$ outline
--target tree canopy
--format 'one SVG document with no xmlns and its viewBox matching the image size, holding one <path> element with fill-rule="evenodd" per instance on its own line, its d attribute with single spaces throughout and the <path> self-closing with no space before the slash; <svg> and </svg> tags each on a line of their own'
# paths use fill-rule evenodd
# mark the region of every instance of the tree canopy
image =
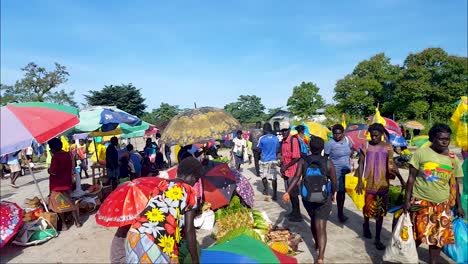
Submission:
<svg viewBox="0 0 468 264">
<path fill-rule="evenodd" d="M 55 89 L 62 84 L 67 82 L 69 74 L 66 70 L 66 67 L 55 62 L 55 68 L 52 72 L 47 70 L 43 67 L 40 67 L 33 62 L 32 62 L 21 69 L 24 73 L 24 77 L 16 82 L 14 86 L 8 85 L 1 85 L 2 94 L 1 101 L 1 105 L 14 102 L 28 102 L 32 101 L 47 102 L 70 105 L 71 106 L 77 107 L 77 104 L 74 100 L 74 91 L 67 92 L 63 89 L 56 91 Z"/>
<path fill-rule="evenodd" d="M 293 115 L 298 116 L 302 118 L 309 118 L 313 116 L 319 108 L 324 107 L 325 103 L 323 97 L 319 93 L 319 87 L 311 82 L 303 82 L 298 86 L 293 87 L 293 94 L 288 98 L 287 103 L 288 109 Z"/>
<path fill-rule="evenodd" d="M 336 83 L 334 99 L 337 103 L 336 107 L 339 111 L 358 116 L 368 116 L 373 114 L 377 105 L 381 104 L 381 115 L 401 120 L 410 119 L 427 119 L 431 117 L 437 120 L 448 120 L 455 108 L 454 102 L 458 100 L 460 96 L 467 94 L 468 84 L 468 66 L 466 57 L 450 56 L 441 48 L 429 48 L 417 53 L 408 55 L 402 66 L 390 64 L 390 59 L 381 53 L 359 63 L 352 72 Z"/>
<path fill-rule="evenodd" d="M 224 107 L 225 110 L 242 123 L 254 123 L 258 121 L 262 121 L 264 117 L 264 113 L 265 107 L 261 102 L 261 98 L 254 95 L 240 95 L 237 101 L 226 105 Z"/>
<path fill-rule="evenodd" d="M 143 116 L 146 106 L 144 103 L 145 100 L 142 96 L 140 90 L 136 88 L 133 84 L 129 83 L 130 84 L 112 85 L 106 86 L 100 91 L 90 90 L 88 95 L 84 95 L 88 105 L 95 106 L 101 105 L 110 106 L 115 106 L 121 110 L 131 114 L 139 117 Z"/>
<path fill-rule="evenodd" d="M 155 109 L 153 109 L 151 113 L 146 113 L 142 116 L 143 120 L 152 124 L 154 124 L 157 126 L 161 126 L 161 125 L 166 123 L 179 113 L 181 112 L 181 110 L 178 105 L 170 105 L 167 103 L 162 102 L 159 108 Z"/>
</svg>

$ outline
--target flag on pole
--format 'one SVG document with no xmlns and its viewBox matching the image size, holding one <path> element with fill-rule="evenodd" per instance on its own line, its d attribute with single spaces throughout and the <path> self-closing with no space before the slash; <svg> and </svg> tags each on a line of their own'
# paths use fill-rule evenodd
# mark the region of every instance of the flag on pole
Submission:
<svg viewBox="0 0 468 264">
<path fill-rule="evenodd" d="M 346 129 L 347 125 L 346 122 L 345 115 L 343 112 L 342 117 L 342 123 L 341 123 L 344 129 Z"/>
<path fill-rule="evenodd" d="M 384 118 L 380 115 L 380 110 L 379 112 L 378 105 L 375 110 L 375 114 L 373 118 L 373 123 L 379 123 L 383 125 L 384 127 L 386 124 L 386 122 Z"/>
</svg>

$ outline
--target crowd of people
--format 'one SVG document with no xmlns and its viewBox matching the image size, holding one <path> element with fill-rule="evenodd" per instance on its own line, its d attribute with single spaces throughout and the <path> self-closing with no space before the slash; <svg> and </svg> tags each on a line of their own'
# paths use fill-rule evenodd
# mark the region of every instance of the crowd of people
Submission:
<svg viewBox="0 0 468 264">
<path fill-rule="evenodd" d="M 236 169 L 241 171 L 243 162 L 254 162 L 255 173 L 261 181 L 262 193 L 277 201 L 278 177 L 284 180 L 285 192 L 281 199 L 285 203 L 290 203 L 292 208 L 288 215 L 290 222 L 303 222 L 303 217 L 300 208 L 300 201 L 311 219 L 310 228 L 318 258 L 316 263 L 323 263 L 327 241 L 327 224 L 332 208 L 332 203 L 336 202 L 338 221 L 345 223 L 349 218 L 344 213 L 346 175 L 354 169 L 352 158 L 353 152 L 357 151 L 359 159 L 357 172 L 358 180 L 355 192 L 365 195 L 362 231 L 363 238 L 372 239 L 369 220 L 376 219 L 374 242 L 376 249 L 384 251 L 386 242 L 381 239 L 383 219 L 387 212 L 390 181 L 397 178 L 406 192 L 403 209 L 411 215 L 417 245 L 424 243 L 429 245 L 431 263 L 435 263 L 443 245 L 455 243 L 450 217 L 452 208 L 460 217 L 464 217 L 458 185 L 463 174 L 460 161 L 449 149 L 451 130 L 446 124 L 435 124 L 429 131 L 430 146 L 416 150 L 409 162 L 409 177 L 406 183 L 394 162 L 394 152 L 391 144 L 387 143 L 388 133 L 383 125 L 375 123 L 368 127 L 371 140 L 355 150 L 344 134 L 344 126 L 337 124 L 331 128 L 333 136 L 327 143 L 320 137 L 306 136 L 302 125 L 294 127 L 297 133 L 293 134 L 289 122 L 282 122 L 279 127 L 282 137 L 277 137 L 269 123 L 264 123 L 262 130 L 259 122 L 248 134 L 248 138 L 240 129 L 232 141 L 231 155 Z M 176 179 L 164 180 L 158 185 L 160 193 L 154 193 L 147 206 L 134 224 L 120 228 L 115 235 L 121 243 L 112 243 L 112 262 L 140 262 L 146 260 L 171 263 L 177 260 L 179 243 L 185 239 L 194 264 L 199 259 L 193 224 L 196 209 L 201 204 L 192 187 L 203 175 L 204 169 L 210 162 L 207 156 L 218 157 L 216 146 L 212 142 L 204 145 L 195 144 L 182 147 L 178 152 L 177 159 L 179 164 Z M 62 141 L 56 137 L 48 142 L 45 154 L 51 157 L 49 171 L 50 177 L 49 208 L 64 219 L 66 213 L 71 213 L 77 227 L 81 226 L 77 209 L 70 196 L 73 186 L 73 175 L 89 177 L 87 171 L 89 150 L 84 139 L 70 146 L 68 152 L 64 151 Z M 172 165 L 171 158 L 171 148 L 163 143 L 157 133 L 155 141 L 148 137 L 143 151 L 137 152 L 131 143 L 121 147 L 118 138 L 112 136 L 105 152 L 105 178 L 114 190 L 122 178 L 134 179 L 143 176 L 156 176 L 160 170 Z M 11 169 L 11 185 L 16 188 L 15 182 L 21 169 L 19 164 L 23 150 L 2 157 Z M 139 249 L 142 242 L 153 248 L 151 256 Z M 422 210 L 411 211 L 413 205 L 421 206 Z M 30 159 L 30 151 L 25 150 L 26 158 Z"/>
</svg>

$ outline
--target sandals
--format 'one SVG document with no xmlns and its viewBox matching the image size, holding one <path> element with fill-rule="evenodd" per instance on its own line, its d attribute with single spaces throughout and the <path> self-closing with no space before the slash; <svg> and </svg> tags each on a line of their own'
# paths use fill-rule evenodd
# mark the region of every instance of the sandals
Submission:
<svg viewBox="0 0 468 264">
<path fill-rule="evenodd" d="M 385 249 L 385 245 L 379 240 L 376 239 L 374 242 L 374 244 L 377 250 L 383 250 Z"/>
</svg>

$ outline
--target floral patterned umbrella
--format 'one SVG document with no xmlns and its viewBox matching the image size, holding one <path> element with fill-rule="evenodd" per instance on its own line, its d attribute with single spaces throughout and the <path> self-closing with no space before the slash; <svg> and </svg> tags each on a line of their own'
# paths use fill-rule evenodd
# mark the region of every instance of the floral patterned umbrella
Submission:
<svg viewBox="0 0 468 264">
<path fill-rule="evenodd" d="M 241 174 L 238 170 L 234 169 L 231 169 L 232 173 L 235 175 L 236 179 L 236 191 L 237 193 L 245 204 L 251 208 L 253 208 L 254 202 L 254 191 L 252 186 L 247 178 Z"/>
<path fill-rule="evenodd" d="M 0 247 L 3 247 L 19 230 L 23 222 L 23 209 L 15 203 L 6 201 L 0 201 Z"/>
</svg>

